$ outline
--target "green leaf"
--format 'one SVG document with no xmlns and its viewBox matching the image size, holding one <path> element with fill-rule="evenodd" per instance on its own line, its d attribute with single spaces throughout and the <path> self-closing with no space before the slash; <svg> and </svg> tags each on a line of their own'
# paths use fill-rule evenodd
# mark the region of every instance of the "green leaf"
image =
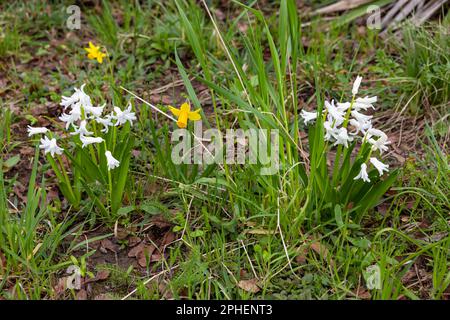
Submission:
<svg viewBox="0 0 450 320">
<path fill-rule="evenodd" d="M 365 196 L 360 200 L 358 204 L 359 208 L 357 210 L 357 215 L 360 219 L 365 211 L 375 206 L 379 200 L 386 192 L 392 185 L 396 180 L 398 174 L 397 170 L 390 174 L 388 178 L 383 181 L 381 181 L 371 188 L 370 192 L 367 192 Z"/>
<path fill-rule="evenodd" d="M 206 233 L 203 230 L 199 229 L 197 230 L 196 230 L 190 233 L 190 235 L 192 238 L 201 237 Z"/>
<path fill-rule="evenodd" d="M 126 144 L 122 153 L 121 159 L 118 173 L 116 173 L 115 178 L 113 182 L 114 183 L 112 191 L 111 200 L 111 210 L 113 214 L 117 212 L 119 208 L 122 201 L 124 191 L 128 175 L 131 155 L 131 150 L 134 144 L 134 140 L 131 136 Z"/>
<path fill-rule="evenodd" d="M 145 203 L 141 204 L 139 208 L 143 211 L 151 215 L 161 214 L 161 213 L 165 214 L 169 213 L 169 211 L 167 207 L 163 204 L 159 202 L 155 201 L 146 201 Z"/>
<path fill-rule="evenodd" d="M 3 162 L 3 166 L 9 169 L 15 166 L 20 160 L 20 155 L 16 155 L 12 157 Z"/>
<path fill-rule="evenodd" d="M 131 212 L 136 210 L 136 207 L 134 206 L 129 206 L 125 207 L 121 207 L 117 212 L 118 215 L 122 216 L 126 216 Z"/>
<path fill-rule="evenodd" d="M 345 225 L 342 218 L 342 213 L 341 208 L 339 204 L 336 204 L 334 211 L 335 215 L 336 222 L 339 228 L 344 228 L 345 226 Z"/>
</svg>

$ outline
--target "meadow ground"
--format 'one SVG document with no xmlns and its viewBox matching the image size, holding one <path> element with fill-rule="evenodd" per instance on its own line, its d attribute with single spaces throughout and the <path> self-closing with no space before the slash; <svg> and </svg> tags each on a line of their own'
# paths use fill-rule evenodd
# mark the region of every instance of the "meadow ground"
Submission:
<svg viewBox="0 0 450 320">
<path fill-rule="evenodd" d="M 366 8 L 332 14 L 331 19 L 310 13 L 327 1 L 253 1 L 247 2 L 173 0 L 169 1 L 86 1 L 79 5 L 80 20 L 77 28 L 77 10 L 67 1 L 51 5 L 43 1 L 0 3 L 0 299 L 449 299 L 450 291 L 449 247 L 450 175 L 448 160 L 450 71 L 450 19 L 445 6 L 420 27 L 407 22 L 394 30 L 382 31 L 366 27 Z M 173 163 L 171 138 L 175 129 L 186 124 L 190 135 L 200 121 L 205 129 L 277 129 L 279 134 L 278 167 L 274 174 L 261 174 L 264 164 L 197 163 Z M 94 104 L 89 110 L 83 103 L 78 115 L 71 101 L 61 106 L 62 96 L 70 97 L 81 85 Z M 347 135 L 347 127 L 367 124 L 385 133 L 390 143 L 380 145 L 383 134 L 358 135 Z M 365 97 L 378 96 L 374 108 L 358 106 L 370 116 L 352 112 Z M 64 126 L 72 120 L 58 119 L 63 112 L 89 124 L 83 137 L 81 124 Z M 50 144 L 39 149 L 43 135 L 56 139 L 63 151 Z M 196 112 L 187 113 L 184 124 L 180 107 L 187 100 Z M 47 128 L 51 131 L 30 136 L 27 126 Z M 378 171 L 374 156 L 389 166 L 389 172 Z M 367 163 L 369 182 L 353 178 L 362 172 Z M 357 94 L 351 90 L 357 75 L 363 78 Z M 101 133 L 101 120 L 112 120 Z M 89 41 L 98 47 L 88 56 Z M 93 135 L 101 137 L 101 144 L 88 139 Z M 113 112 L 102 119 L 95 113 Z M 314 120 L 305 123 L 306 110 Z M 326 129 L 328 123 L 341 129 Z"/>
</svg>

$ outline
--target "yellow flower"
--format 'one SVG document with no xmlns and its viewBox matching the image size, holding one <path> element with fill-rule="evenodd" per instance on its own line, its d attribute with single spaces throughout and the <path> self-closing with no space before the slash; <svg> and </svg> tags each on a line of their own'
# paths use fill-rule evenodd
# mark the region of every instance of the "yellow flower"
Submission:
<svg viewBox="0 0 450 320">
<path fill-rule="evenodd" d="M 107 55 L 106 54 L 100 51 L 100 46 L 96 46 L 91 42 L 89 42 L 89 48 L 84 48 L 88 53 L 88 58 L 93 60 L 96 59 L 100 64 L 103 62 L 103 58 Z"/>
<path fill-rule="evenodd" d="M 188 119 L 192 121 L 197 121 L 201 119 L 201 115 L 199 114 L 200 110 L 201 109 L 198 109 L 194 111 L 190 111 L 190 107 L 189 103 L 183 103 L 179 109 L 169 106 L 170 111 L 177 117 L 178 117 L 177 125 L 181 128 L 186 128 L 187 126 Z"/>
</svg>

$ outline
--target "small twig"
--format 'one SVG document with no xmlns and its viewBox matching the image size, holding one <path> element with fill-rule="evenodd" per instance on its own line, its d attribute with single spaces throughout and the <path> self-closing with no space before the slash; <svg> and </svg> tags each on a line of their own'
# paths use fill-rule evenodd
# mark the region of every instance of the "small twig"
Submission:
<svg viewBox="0 0 450 320">
<path fill-rule="evenodd" d="M 253 273 L 255 277 L 255 278 L 259 280 L 259 278 L 256 272 L 252 262 L 246 248 L 245 243 L 244 245 L 243 240 L 240 240 L 240 241 L 245 252 L 251 267 Z"/>
<path fill-rule="evenodd" d="M 295 272 L 293 269 L 289 255 L 287 247 L 284 240 L 283 234 L 281 229 L 280 220 L 280 205 L 279 201 L 280 199 L 281 198 L 277 197 L 277 227 L 279 231 L 281 240 L 283 245 L 284 250 L 286 255 L 289 266 L 294 276 L 300 279 L 300 278 Z"/>
</svg>

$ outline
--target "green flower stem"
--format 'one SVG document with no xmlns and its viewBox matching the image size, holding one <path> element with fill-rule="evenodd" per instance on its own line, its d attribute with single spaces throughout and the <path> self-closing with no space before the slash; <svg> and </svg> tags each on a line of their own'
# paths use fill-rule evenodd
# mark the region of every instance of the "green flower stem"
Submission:
<svg viewBox="0 0 450 320">
<path fill-rule="evenodd" d="M 73 201 L 71 201 L 74 205 L 77 201 L 77 198 L 74 193 L 72 187 L 69 177 L 66 171 L 60 155 L 56 155 L 60 168 L 60 172 L 64 173 L 63 174 L 64 179 Z M 53 161 L 53 158 L 52 159 Z M 55 164 L 56 166 L 56 163 Z"/>
<path fill-rule="evenodd" d="M 112 176 L 111 171 L 106 164 L 108 176 L 109 193 L 110 195 L 109 200 L 110 206 L 110 210 L 112 210 L 112 199 L 113 195 L 112 182 Z M 107 148 L 106 141 L 103 142 L 106 152 Z"/>
</svg>

